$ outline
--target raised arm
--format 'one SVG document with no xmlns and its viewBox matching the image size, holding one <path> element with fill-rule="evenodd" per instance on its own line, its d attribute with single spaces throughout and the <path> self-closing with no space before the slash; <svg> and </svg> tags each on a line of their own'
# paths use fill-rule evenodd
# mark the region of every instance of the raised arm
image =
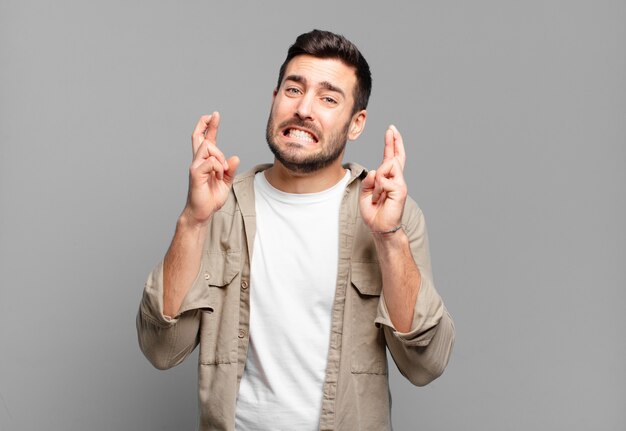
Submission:
<svg viewBox="0 0 626 431">
<path fill-rule="evenodd" d="M 447 365 L 454 339 L 453 323 L 433 285 L 425 224 L 422 214 L 413 201 L 407 202 L 407 189 L 403 174 L 406 157 L 401 135 L 394 126 L 390 126 L 385 135 L 385 148 L 382 165 L 375 171 L 371 171 L 362 183 L 360 198 L 360 208 L 363 219 L 372 232 L 382 275 L 383 290 L 376 322 L 383 325 L 387 345 L 400 371 L 415 385 L 424 385 L 438 377 Z M 402 214 L 406 208 L 408 214 Z"/>
<path fill-rule="evenodd" d="M 203 245 L 206 237 L 208 223 L 214 213 L 222 207 L 229 193 L 240 160 L 236 155 L 227 160 L 216 144 L 220 118 L 219 113 L 215 112 L 213 114 L 200 117 L 192 135 L 193 160 L 189 171 L 189 187 L 186 205 L 178 219 L 174 236 L 163 262 L 163 314 L 173 318 L 177 313 L 200 268 Z"/>
<path fill-rule="evenodd" d="M 407 188 L 403 175 L 406 157 L 402 139 L 395 126 L 391 126 L 386 130 L 383 162 L 377 170 L 370 171 L 362 183 L 360 199 L 360 208 L 363 219 L 372 232 L 377 251 L 383 279 L 383 292 L 391 320 L 398 331 L 405 332 L 410 330 L 413 316 L 413 312 L 420 285 L 420 272 L 412 256 L 407 235 L 400 227 L 407 194 Z"/>
<path fill-rule="evenodd" d="M 217 132 L 220 118 L 218 112 L 200 117 L 192 135 L 193 160 L 190 167 L 188 195 L 186 204 L 177 222 L 175 234 L 163 261 L 150 275 L 146 284 L 137 317 L 137 329 L 140 348 L 153 365 L 160 369 L 169 368 L 181 362 L 196 346 L 201 313 L 196 308 L 180 315 L 181 305 L 194 283 L 200 270 L 203 250 L 209 223 L 214 213 L 223 206 L 228 196 L 240 160 L 235 155 L 227 160 L 216 145 Z"/>
</svg>

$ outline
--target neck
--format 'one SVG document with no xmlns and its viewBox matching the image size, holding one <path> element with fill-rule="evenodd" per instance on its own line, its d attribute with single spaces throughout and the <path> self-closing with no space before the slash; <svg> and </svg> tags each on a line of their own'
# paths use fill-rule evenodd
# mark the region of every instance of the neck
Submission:
<svg viewBox="0 0 626 431">
<path fill-rule="evenodd" d="M 278 161 L 276 159 L 273 166 L 264 172 L 266 179 L 274 188 L 287 193 L 314 193 L 329 189 L 339 182 L 345 176 L 345 169 L 341 164 L 341 157 L 337 161 L 322 169 L 312 172 L 305 173 L 295 172 L 288 169 Z"/>
</svg>

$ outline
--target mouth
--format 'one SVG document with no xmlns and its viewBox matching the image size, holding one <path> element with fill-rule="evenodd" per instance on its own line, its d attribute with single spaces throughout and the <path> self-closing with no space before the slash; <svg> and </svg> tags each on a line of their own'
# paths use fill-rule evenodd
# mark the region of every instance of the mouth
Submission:
<svg viewBox="0 0 626 431">
<path fill-rule="evenodd" d="M 288 127 L 283 130 L 282 135 L 286 137 L 294 139 L 299 141 L 311 143 L 317 143 L 318 139 L 316 135 L 309 131 L 302 128 L 294 127 Z"/>
</svg>

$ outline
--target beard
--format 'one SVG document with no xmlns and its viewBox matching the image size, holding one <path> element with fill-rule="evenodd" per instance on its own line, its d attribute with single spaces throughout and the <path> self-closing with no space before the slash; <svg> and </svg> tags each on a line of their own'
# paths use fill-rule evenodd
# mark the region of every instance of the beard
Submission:
<svg viewBox="0 0 626 431">
<path fill-rule="evenodd" d="M 299 118 L 294 118 L 282 123 L 276 128 L 271 110 L 266 129 L 266 140 L 269 147 L 277 160 L 290 171 L 300 173 L 310 173 L 325 168 L 342 156 L 347 142 L 350 120 L 347 121 L 345 125 L 341 130 L 334 132 L 329 135 L 327 140 L 325 140 L 320 130 L 313 125 Z M 287 148 L 283 150 L 279 148 L 274 139 L 274 133 L 279 130 L 283 130 L 290 126 L 294 126 L 310 130 L 315 133 L 319 142 L 326 142 L 326 146 L 317 153 L 308 155 L 299 155 L 297 150 L 300 145 L 293 143 L 287 143 Z"/>
</svg>

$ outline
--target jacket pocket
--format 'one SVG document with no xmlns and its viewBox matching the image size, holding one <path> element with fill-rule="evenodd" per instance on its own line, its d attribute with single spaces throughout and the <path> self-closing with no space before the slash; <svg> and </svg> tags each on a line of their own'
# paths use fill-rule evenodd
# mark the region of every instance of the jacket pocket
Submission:
<svg viewBox="0 0 626 431">
<path fill-rule="evenodd" d="M 378 262 L 351 262 L 351 298 L 350 302 L 352 318 L 351 336 L 350 341 L 352 345 L 351 364 L 351 372 L 357 374 L 387 374 L 387 366 L 384 335 L 382 329 L 375 324 L 382 288 L 382 279 Z"/>
<path fill-rule="evenodd" d="M 206 305 L 201 308 L 201 320 L 199 336 L 200 351 L 199 356 L 200 363 L 206 365 L 236 362 L 236 331 L 238 315 L 238 307 L 239 295 L 238 282 L 241 269 L 241 252 L 218 252 L 216 253 L 207 253 L 207 258 L 200 276 L 204 281 L 207 294 Z"/>
</svg>

